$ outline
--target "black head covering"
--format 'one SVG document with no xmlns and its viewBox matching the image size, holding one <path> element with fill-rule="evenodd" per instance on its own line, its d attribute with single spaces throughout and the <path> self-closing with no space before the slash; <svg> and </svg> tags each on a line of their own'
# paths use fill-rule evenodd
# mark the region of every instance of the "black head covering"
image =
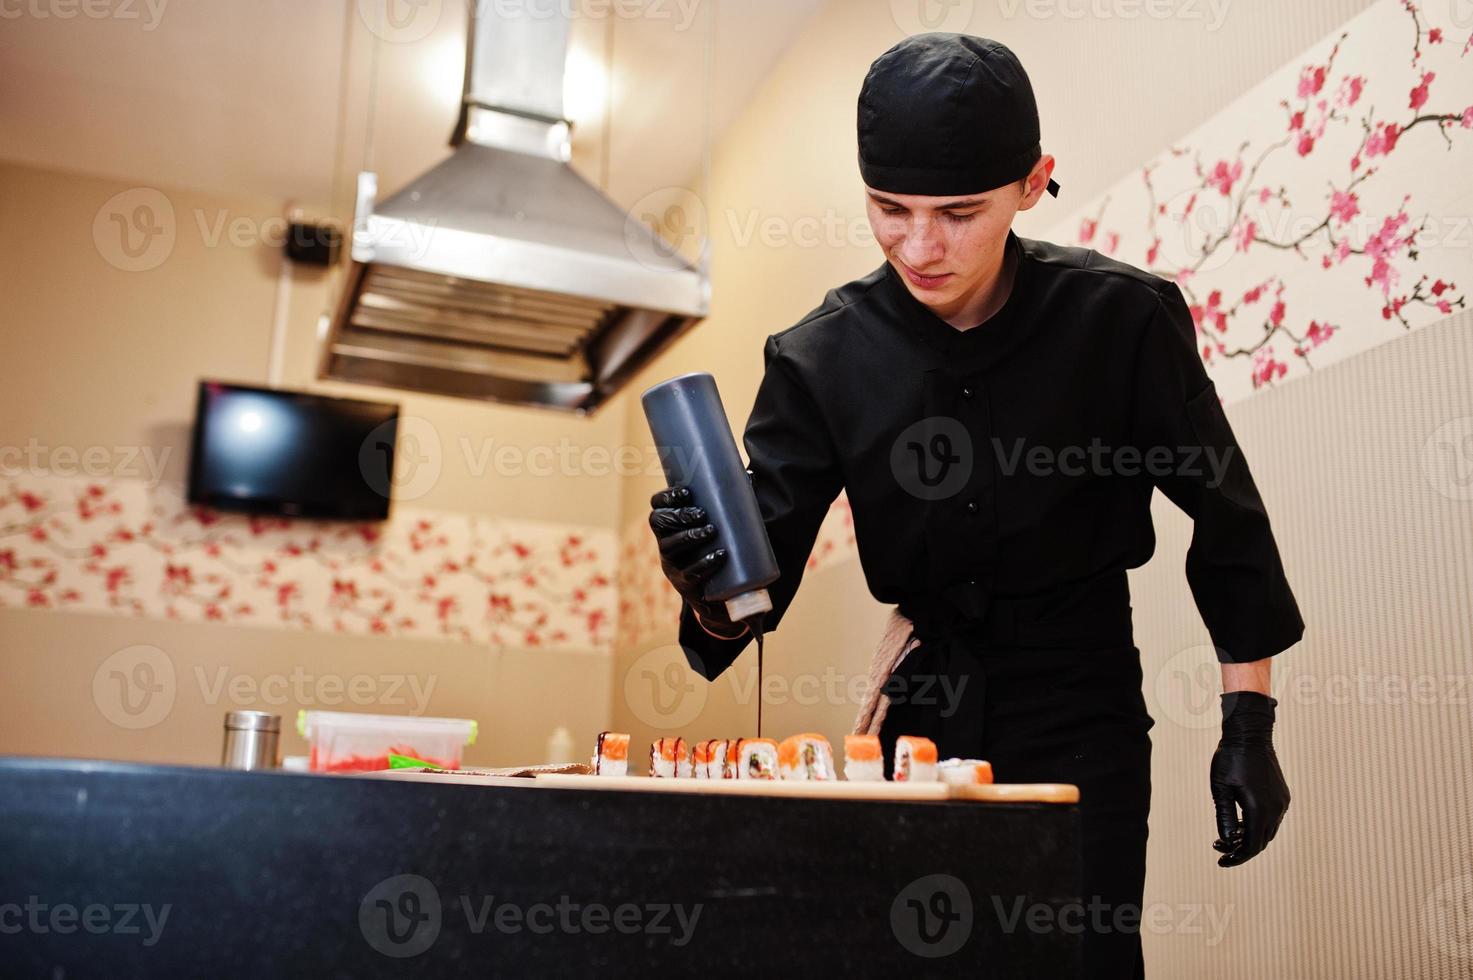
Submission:
<svg viewBox="0 0 1473 980">
<path fill-rule="evenodd" d="M 1014 53 L 998 41 L 968 35 L 932 33 L 908 37 L 874 61 L 864 81 L 858 104 L 859 169 L 867 186 L 892 193 L 943 196 L 974 194 L 1000 187 L 1027 176 L 1041 155 L 1039 120 L 1035 98 L 1027 75 Z M 1057 198 L 1059 185 L 1051 179 L 1047 190 Z"/>
</svg>

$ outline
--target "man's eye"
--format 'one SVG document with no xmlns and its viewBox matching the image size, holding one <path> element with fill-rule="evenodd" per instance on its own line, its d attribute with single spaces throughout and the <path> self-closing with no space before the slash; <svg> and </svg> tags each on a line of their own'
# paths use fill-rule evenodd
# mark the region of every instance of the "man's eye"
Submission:
<svg viewBox="0 0 1473 980">
<path fill-rule="evenodd" d="M 888 215 L 897 216 L 905 213 L 904 209 L 896 208 L 882 208 L 883 213 Z"/>
<path fill-rule="evenodd" d="M 953 222 L 964 223 L 971 220 L 975 216 L 975 212 L 965 214 L 947 213 L 946 217 Z"/>
</svg>

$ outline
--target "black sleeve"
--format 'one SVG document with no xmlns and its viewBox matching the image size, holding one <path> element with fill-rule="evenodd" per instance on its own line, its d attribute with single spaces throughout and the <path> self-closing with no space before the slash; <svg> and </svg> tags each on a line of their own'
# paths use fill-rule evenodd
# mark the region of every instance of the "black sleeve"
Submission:
<svg viewBox="0 0 1473 980">
<path fill-rule="evenodd" d="M 1158 293 L 1158 305 L 1142 338 L 1137 368 L 1135 441 L 1153 481 L 1195 523 L 1186 562 L 1186 576 L 1198 608 L 1222 662 L 1251 662 L 1281 653 L 1301 638 L 1305 624 L 1287 581 L 1265 507 L 1199 354 L 1192 315 L 1177 284 L 1170 283 Z"/>
<path fill-rule="evenodd" d="M 777 339 L 769 336 L 764 349 L 765 371 L 743 436 L 753 487 L 781 575 L 768 589 L 774 607 L 764 621 L 767 633 L 775 629 L 796 593 L 822 521 L 843 485 L 837 454 L 820 412 L 791 362 L 780 352 Z M 733 640 L 719 639 L 702 628 L 688 603 L 682 609 L 678 639 L 692 668 L 708 679 L 714 679 L 730 665 L 754 638 L 749 630 Z"/>
</svg>

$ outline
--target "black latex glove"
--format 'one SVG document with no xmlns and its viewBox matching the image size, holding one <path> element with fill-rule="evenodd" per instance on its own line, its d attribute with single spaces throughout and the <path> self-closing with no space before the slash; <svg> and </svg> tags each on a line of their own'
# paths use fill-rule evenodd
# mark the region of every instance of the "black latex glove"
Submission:
<svg viewBox="0 0 1473 980">
<path fill-rule="evenodd" d="M 652 495 L 650 524 L 658 543 L 663 573 L 709 631 L 732 637 L 740 636 L 746 629 L 745 624 L 735 623 L 728 617 L 724 603 L 707 602 L 704 598 L 705 586 L 727 560 L 726 549 L 710 547 L 720 532 L 708 520 L 704 509 L 693 504 L 691 490 L 686 487 L 668 487 Z"/>
<path fill-rule="evenodd" d="M 1290 795 L 1271 741 L 1277 701 L 1258 692 L 1244 692 L 1222 694 L 1222 737 L 1211 762 L 1210 779 L 1219 837 L 1212 846 L 1223 855 L 1218 860 L 1219 867 L 1232 867 L 1243 864 L 1263 850 L 1276 834 L 1290 803 Z"/>
</svg>

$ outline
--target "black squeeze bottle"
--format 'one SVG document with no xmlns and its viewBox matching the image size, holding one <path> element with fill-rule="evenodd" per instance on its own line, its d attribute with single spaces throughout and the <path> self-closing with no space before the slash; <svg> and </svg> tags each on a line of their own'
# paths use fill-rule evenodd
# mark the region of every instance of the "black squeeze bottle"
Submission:
<svg viewBox="0 0 1473 980">
<path fill-rule="evenodd" d="M 746 622 L 757 640 L 759 663 L 758 731 L 760 737 L 762 652 L 764 619 L 773 606 L 766 587 L 779 578 L 779 571 L 748 473 L 737 449 L 713 376 L 705 371 L 678 376 L 651 387 L 642 396 L 642 403 L 668 485 L 689 487 L 694 505 L 702 507 L 717 530 L 716 545 L 728 551 L 727 561 L 706 584 L 704 599 L 724 603 L 731 622 Z"/>
</svg>

